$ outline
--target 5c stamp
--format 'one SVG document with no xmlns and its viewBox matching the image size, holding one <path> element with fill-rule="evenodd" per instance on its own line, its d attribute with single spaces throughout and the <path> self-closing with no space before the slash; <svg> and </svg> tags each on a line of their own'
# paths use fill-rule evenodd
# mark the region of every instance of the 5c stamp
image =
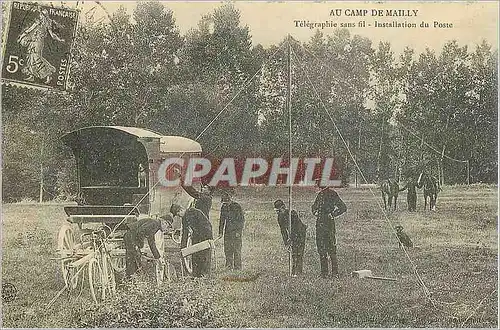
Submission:
<svg viewBox="0 0 500 330">
<path fill-rule="evenodd" d="M 4 51 L 4 57 L 2 69 L 2 78 L 8 82 L 20 83 L 28 86 L 62 90 L 66 90 L 71 54 L 71 49 L 75 36 L 79 11 L 66 8 L 59 8 L 32 3 L 12 2 Z"/>
</svg>

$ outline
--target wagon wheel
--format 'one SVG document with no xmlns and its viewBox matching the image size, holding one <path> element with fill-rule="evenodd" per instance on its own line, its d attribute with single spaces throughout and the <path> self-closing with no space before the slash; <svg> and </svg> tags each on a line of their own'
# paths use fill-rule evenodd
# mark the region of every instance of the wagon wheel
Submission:
<svg viewBox="0 0 500 330">
<path fill-rule="evenodd" d="M 60 255 L 61 259 L 61 272 L 66 286 L 71 289 L 75 289 L 78 284 L 78 275 L 76 275 L 79 269 L 69 267 L 72 261 L 73 261 L 71 257 L 74 255 L 75 251 L 76 244 L 76 240 L 74 232 L 70 225 L 65 224 L 61 227 L 58 234 L 58 241 L 57 250 Z"/>
<path fill-rule="evenodd" d="M 110 259 L 111 261 L 111 265 L 113 270 L 118 273 L 122 273 L 125 272 L 126 268 L 126 261 L 125 256 L 117 255 L 118 256 L 114 256 Z"/>
<path fill-rule="evenodd" d="M 184 268 L 188 274 L 192 274 L 193 270 L 192 259 L 192 255 L 188 255 L 188 256 L 182 258 L 182 261 Z M 192 246 L 192 241 L 191 234 L 189 234 L 187 240 L 186 247 L 188 247 Z"/>
<path fill-rule="evenodd" d="M 101 265 L 96 258 L 91 258 L 88 264 L 88 277 L 89 281 L 90 291 L 92 298 L 96 304 L 102 302 L 105 297 L 105 285 L 103 282 L 104 277 L 103 272 Z"/>
</svg>

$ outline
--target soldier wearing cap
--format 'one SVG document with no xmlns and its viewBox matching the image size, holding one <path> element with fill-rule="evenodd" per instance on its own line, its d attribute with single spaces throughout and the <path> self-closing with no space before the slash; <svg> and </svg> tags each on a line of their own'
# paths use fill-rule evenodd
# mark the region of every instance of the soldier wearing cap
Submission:
<svg viewBox="0 0 500 330">
<path fill-rule="evenodd" d="M 222 204 L 220 213 L 219 232 L 219 237 L 224 236 L 224 251 L 226 259 L 226 268 L 240 270 L 242 267 L 241 253 L 242 245 L 242 233 L 245 220 L 243 211 L 239 203 L 231 200 L 231 196 L 227 193 L 223 193 L 221 200 Z"/>
<path fill-rule="evenodd" d="M 321 190 L 317 195 L 312 207 L 312 214 L 317 217 L 316 224 L 316 240 L 318 252 L 320 259 L 321 277 L 327 277 L 329 272 L 328 257 L 330 258 L 331 264 L 331 272 L 332 276 L 337 276 L 338 274 L 337 252 L 336 239 L 336 234 L 334 218 L 339 216 L 347 211 L 346 205 L 332 188 L 323 186 L 318 179 L 317 184 Z"/>
<path fill-rule="evenodd" d="M 274 208 L 278 216 L 278 222 L 282 236 L 284 245 L 289 249 L 291 249 L 292 255 L 292 277 L 302 273 L 303 269 L 303 257 L 305 245 L 306 230 L 307 226 L 300 220 L 296 211 L 292 209 L 291 216 L 291 232 L 290 234 L 289 221 L 290 213 L 282 200 L 276 200 L 274 203 Z"/>
<path fill-rule="evenodd" d="M 129 228 L 123 237 L 126 250 L 126 276 L 129 277 L 137 271 L 141 264 L 141 254 L 140 250 L 144 245 L 144 241 L 146 238 L 151 251 L 155 260 L 159 262 L 161 256 L 156 246 L 155 235 L 159 230 L 166 231 L 168 226 L 171 226 L 173 219 L 171 216 L 167 215 L 156 219 L 145 217 L 141 218 L 137 221 L 128 225 Z"/>
<path fill-rule="evenodd" d="M 191 230 L 191 239 L 193 245 L 204 241 L 213 239 L 212 226 L 206 215 L 199 209 L 192 207 L 185 210 L 178 204 L 173 204 L 170 209 L 173 216 L 177 215 L 182 217 L 182 225 L 181 248 L 185 248 L 187 246 L 187 242 L 189 230 Z M 198 277 L 209 274 L 211 265 L 211 248 L 194 253 L 192 257 L 193 270 L 192 274 L 194 277 Z"/>
</svg>

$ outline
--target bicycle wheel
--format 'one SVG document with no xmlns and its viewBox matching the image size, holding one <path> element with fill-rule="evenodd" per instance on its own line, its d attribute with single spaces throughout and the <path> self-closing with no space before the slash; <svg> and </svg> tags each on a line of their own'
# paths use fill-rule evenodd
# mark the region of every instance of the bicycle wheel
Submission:
<svg viewBox="0 0 500 330">
<path fill-rule="evenodd" d="M 72 261 L 69 257 L 73 256 L 75 251 L 76 244 L 76 240 L 74 232 L 71 226 L 65 223 L 60 229 L 58 233 L 58 237 L 57 250 L 59 254 L 62 259 L 60 263 L 61 271 L 62 276 L 66 286 L 71 289 L 75 289 L 78 284 L 78 279 L 79 275 L 75 275 L 77 271 L 68 267 Z"/>
<path fill-rule="evenodd" d="M 88 264 L 88 276 L 91 296 L 96 304 L 101 303 L 105 298 L 105 286 L 103 282 L 103 272 L 100 264 L 96 258 L 91 258 Z"/>
</svg>

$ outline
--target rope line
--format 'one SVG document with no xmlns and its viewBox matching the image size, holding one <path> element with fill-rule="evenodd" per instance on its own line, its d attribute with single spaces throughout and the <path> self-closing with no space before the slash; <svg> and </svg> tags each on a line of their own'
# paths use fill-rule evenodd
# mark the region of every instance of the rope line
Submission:
<svg viewBox="0 0 500 330">
<path fill-rule="evenodd" d="M 288 60 L 287 67 L 288 71 L 288 75 L 287 102 L 288 111 L 289 147 L 289 158 L 288 179 L 289 183 L 288 192 L 288 199 L 289 209 L 288 216 L 289 236 L 288 238 L 290 242 L 289 255 L 289 275 L 292 276 L 293 266 L 292 243 L 292 194 L 293 190 L 292 189 L 293 183 L 295 178 L 291 176 L 293 172 L 292 165 L 292 122 L 291 99 L 291 95 L 292 69 L 291 71 L 292 60 L 290 55 L 291 51 L 291 37 L 292 36 L 288 35 Z"/>
<path fill-rule="evenodd" d="M 444 154 L 431 145 L 425 141 L 422 142 L 429 148 L 435 152 L 440 155 L 442 155 L 446 158 L 452 161 L 454 161 L 460 163 L 468 163 L 468 160 L 461 160 L 455 159 L 445 154 Z M 419 140 L 423 140 L 423 136 L 419 136 L 414 132 L 405 126 L 399 121 L 398 120 L 398 124 L 407 131 L 414 136 Z"/>
<path fill-rule="evenodd" d="M 464 327 L 465 325 L 473 315 L 477 312 L 484 302 L 494 294 L 497 291 L 496 287 L 492 292 L 481 300 L 476 307 L 466 319 L 462 322 L 461 327 Z"/>
<path fill-rule="evenodd" d="M 196 142 L 220 116 L 229 106 L 236 98 L 249 84 L 257 75 L 264 68 L 265 64 L 279 52 L 283 47 L 286 43 L 283 43 L 268 59 L 266 62 L 264 62 L 251 78 L 247 78 L 247 79 L 243 84 L 243 85 L 238 91 L 231 99 L 226 105 L 212 120 L 202 131 L 195 139 Z"/>
<path fill-rule="evenodd" d="M 412 266 L 414 271 L 415 275 L 420 283 L 424 292 L 429 300 L 436 309 L 436 303 L 444 305 L 451 305 L 457 303 L 455 302 L 452 303 L 439 301 L 431 297 L 431 293 L 423 281 L 419 273 L 418 272 L 417 267 L 409 255 L 404 245 L 400 244 L 408 260 Z M 333 120 L 333 118 L 328 111 L 312 82 L 302 66 L 301 68 L 306 76 L 310 84 L 313 88 L 323 107 L 327 113 L 330 119 L 334 125 L 336 130 L 340 136 L 344 144 L 356 167 L 361 175 L 363 180 L 368 183 L 357 163 L 356 160 L 350 150 L 349 146 L 345 140 L 342 136 L 340 131 Z M 370 187 L 368 186 L 369 190 L 377 201 L 377 204 L 382 211 L 386 220 L 387 220 L 390 226 L 394 229 L 394 227 L 392 223 L 388 217 L 386 211 L 382 207 L 376 196 Z M 317 59 L 316 55 L 304 47 L 312 56 L 313 58 Z M 464 161 L 456 160 L 450 157 L 445 155 L 448 158 L 455 161 L 463 162 L 467 163 L 469 161 Z M 394 234 L 401 244 L 400 238 L 396 235 L 394 230 L 391 230 Z M 454 316 L 444 311 L 441 311 L 450 316 Z M 294 55 L 297 59 L 297 56 L 294 52 Z M 426 143 L 430 147 L 432 148 L 432 146 Z"/>
<path fill-rule="evenodd" d="M 220 116 L 236 98 L 246 87 L 257 75 L 263 68 L 266 63 L 277 54 L 279 50 L 283 47 L 285 43 L 275 51 L 269 58 L 266 62 L 262 64 L 260 68 L 255 73 L 251 78 L 247 78 L 243 85 L 236 94 L 210 122 L 197 136 L 193 141 L 197 141 L 208 129 Z M 127 216 L 131 215 L 132 211 L 139 206 L 142 202 L 154 189 L 160 182 L 159 179 L 148 191 L 136 204 L 131 210 L 113 229 L 110 233 L 104 240 L 103 245 L 120 225 L 126 220 Z M 180 160 L 187 152 L 183 152 L 180 156 L 177 157 L 177 160 Z"/>
<path fill-rule="evenodd" d="M 307 52 L 312 55 L 313 58 L 319 62 L 321 66 L 321 70 L 324 70 L 325 67 L 315 54 L 306 47 L 304 46 L 305 47 L 300 47 L 302 48 Z M 418 139 L 421 140 L 422 138 L 406 127 L 400 122 L 402 121 L 397 120 L 397 123 L 402 126 L 402 127 L 413 135 Z M 468 163 L 468 160 L 461 160 L 453 158 L 445 154 L 444 153 L 444 157 L 452 161 L 462 163 Z M 442 152 L 438 150 L 430 144 L 424 141 L 424 144 L 435 152 L 440 155 L 442 155 Z M 348 81 L 344 81 L 345 84 L 354 89 L 359 89 L 359 87 L 353 84 Z M 327 70 L 331 71 L 331 67 L 327 67 L 326 66 Z M 344 69 L 344 66 L 340 66 L 341 69 Z"/>
<path fill-rule="evenodd" d="M 421 285 L 424 292 L 426 296 L 435 308 L 435 303 L 431 297 L 431 293 L 423 281 L 417 269 L 416 265 L 410 257 L 406 248 L 397 235 L 392 222 L 389 218 L 385 210 L 382 206 L 379 200 L 376 196 L 371 187 L 367 186 L 374 197 L 386 220 L 389 225 L 391 230 L 393 234 L 399 242 L 402 249 L 409 262 L 413 268 L 414 273 L 417 279 Z M 300 67 L 304 73 L 309 83 L 313 89 L 316 96 L 319 101 L 326 112 L 335 129 L 345 146 L 355 166 L 358 170 L 363 180 L 367 183 L 369 183 L 360 168 L 341 132 L 335 122 L 332 116 L 326 107 L 316 88 L 312 82 L 309 76 L 301 64 Z M 299 61 L 296 54 L 292 48 L 292 52 L 299 65 L 303 61 Z"/>
<path fill-rule="evenodd" d="M 286 43 L 283 43 L 261 66 L 250 79 L 248 77 L 236 94 L 210 122 L 197 136 L 194 141 L 197 141 L 208 129 L 220 116 L 236 98 L 248 85 L 257 75 L 272 58 L 283 48 Z M 132 213 L 156 187 L 160 182 L 158 179 L 151 187 L 129 212 L 123 218 L 110 232 L 103 240 L 99 248 L 107 242 L 112 234 L 114 234 L 117 228 L 124 223 L 124 222 Z M 46 307 L 47 310 L 56 300 L 68 287 L 66 284 L 56 295 L 49 303 Z M 176 157 L 179 161 L 182 157 L 187 153 L 183 152 L 180 156 Z M 84 267 L 83 267 L 72 277 L 74 278 Z"/>
</svg>

